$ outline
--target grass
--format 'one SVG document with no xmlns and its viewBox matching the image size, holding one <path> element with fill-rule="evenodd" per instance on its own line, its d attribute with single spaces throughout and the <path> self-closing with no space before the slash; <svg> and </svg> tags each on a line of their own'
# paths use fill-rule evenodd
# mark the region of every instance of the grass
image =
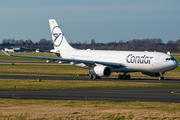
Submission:
<svg viewBox="0 0 180 120">
<path fill-rule="evenodd" d="M 0 75 L 26 75 L 30 76 L 28 75 L 35 76 L 33 75 L 42 76 L 66 76 L 73 77 L 77 77 L 77 74 L 55 74 L 41 73 L 20 73 L 16 72 L 18 73 L 15 73 L 11 72 L 13 73 L 9 72 L 0 72 Z"/>
<path fill-rule="evenodd" d="M 134 119 L 180 119 L 180 103 L 172 103 L 152 102 L 138 102 L 140 101 L 132 102 L 127 102 L 105 101 L 83 101 L 61 100 L 32 100 L 10 99 L 0 99 L 0 119 L 55 119 L 112 119 L 116 120 L 121 119 L 129 119 L 127 120 Z"/>
<path fill-rule="evenodd" d="M 78 74 L 82 73 L 80 74 L 85 74 L 89 73 L 88 69 L 85 69 L 70 65 L 47 65 L 49 64 L 45 65 L 15 65 L 17 64 L 13 65 L 7 65 L 1 64 L 0 66 L 1 70 L 0 68 L 0 73 L 32 73 L 49 74 Z"/>
<path fill-rule="evenodd" d="M 46 60 L 40 59 L 30 58 L 16 57 L 10 57 L 5 55 L 4 53 L 0 52 L 0 62 L 44 62 L 45 64 Z M 36 56 L 49 57 L 53 57 L 57 58 L 57 56 L 56 56 L 52 53 L 38 53 L 28 52 L 26 53 L 11 53 L 9 54 L 18 55 L 32 56 Z"/>
<path fill-rule="evenodd" d="M 172 53 L 171 55 L 180 63 L 180 53 Z"/>
<path fill-rule="evenodd" d="M 82 89 L 87 88 L 85 89 L 96 88 L 118 88 L 135 87 L 179 87 L 180 85 L 180 84 L 176 84 L 158 83 L 150 83 L 132 82 L 120 82 L 102 81 L 88 81 L 72 80 L 43 80 L 40 82 L 37 80 L 17 80 L 10 79 L 12 80 L 6 79 L 0 79 L 0 89 L 3 90 L 29 90 L 46 89 Z"/>
</svg>

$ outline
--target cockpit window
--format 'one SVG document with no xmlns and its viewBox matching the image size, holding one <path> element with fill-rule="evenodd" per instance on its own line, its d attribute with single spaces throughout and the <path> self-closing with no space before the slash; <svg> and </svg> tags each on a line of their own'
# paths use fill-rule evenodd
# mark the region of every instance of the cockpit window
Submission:
<svg viewBox="0 0 180 120">
<path fill-rule="evenodd" d="M 173 57 L 169 58 L 166 58 L 166 60 L 175 60 L 175 58 Z"/>
<path fill-rule="evenodd" d="M 171 60 L 175 60 L 175 58 L 173 57 L 171 57 Z"/>
<path fill-rule="evenodd" d="M 166 58 L 166 60 L 170 60 L 170 58 Z"/>
</svg>

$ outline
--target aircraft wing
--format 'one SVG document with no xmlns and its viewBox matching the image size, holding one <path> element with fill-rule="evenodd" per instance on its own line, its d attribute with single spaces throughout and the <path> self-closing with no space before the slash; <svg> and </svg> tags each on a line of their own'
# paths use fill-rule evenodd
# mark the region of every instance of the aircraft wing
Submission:
<svg viewBox="0 0 180 120">
<path fill-rule="evenodd" d="M 87 60 L 73 59 L 58 58 L 49 57 L 45 57 L 31 56 L 16 55 L 12 55 L 2 50 L 3 53 L 9 56 L 15 57 L 19 57 L 32 58 L 42 59 L 51 60 L 67 61 L 70 62 L 85 63 L 86 64 L 94 64 L 92 65 L 100 64 L 112 67 L 124 67 L 124 65 L 117 63 L 109 62 L 97 61 Z"/>
</svg>

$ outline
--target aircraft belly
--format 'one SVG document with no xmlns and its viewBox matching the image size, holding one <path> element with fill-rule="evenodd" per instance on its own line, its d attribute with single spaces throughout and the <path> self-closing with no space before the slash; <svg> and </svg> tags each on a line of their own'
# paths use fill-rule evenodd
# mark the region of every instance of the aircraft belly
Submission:
<svg viewBox="0 0 180 120">
<path fill-rule="evenodd" d="M 111 71 L 115 72 L 113 71 L 118 72 L 142 72 L 140 71 L 148 72 L 152 72 L 153 71 L 152 66 L 151 64 L 142 64 L 144 65 L 140 64 L 128 64 L 124 65 L 128 67 L 125 67 L 119 68 Z"/>
<path fill-rule="evenodd" d="M 111 69 L 113 73 L 114 72 L 137 72 L 137 71 L 127 67 L 123 67 L 119 68 L 115 68 Z"/>
</svg>

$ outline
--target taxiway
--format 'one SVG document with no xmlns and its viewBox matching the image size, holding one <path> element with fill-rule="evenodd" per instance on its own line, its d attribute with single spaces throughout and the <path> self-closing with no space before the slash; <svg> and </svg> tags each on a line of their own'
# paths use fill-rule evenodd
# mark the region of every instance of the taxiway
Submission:
<svg viewBox="0 0 180 120">
<path fill-rule="evenodd" d="M 93 89 L 72 89 L 52 90 L 0 90 L 0 98 L 22 99 L 37 99 L 56 100 L 99 100 L 118 101 L 139 101 L 158 102 L 173 102 L 180 103 L 180 87 L 157 87 L 155 88 L 113 88 Z"/>
<path fill-rule="evenodd" d="M 156 83 L 160 83 L 158 82 L 165 83 L 180 83 L 180 80 L 178 79 L 167 79 L 159 81 L 160 80 L 154 79 L 153 80 L 150 76 L 148 79 L 134 78 L 128 80 L 124 80 L 116 78 L 105 78 L 93 80 L 94 79 L 89 80 L 87 75 L 87 77 L 77 77 L 61 76 L 46 76 L 30 75 L 0 75 L 0 78 L 3 79 L 21 79 L 26 80 L 31 79 L 38 80 L 36 79 L 41 78 L 43 80 L 76 80 L 91 81 L 114 81 L 121 82 L 119 81 L 124 82 L 141 82 Z"/>
<path fill-rule="evenodd" d="M 70 89 L 50 90 L 0 90 L 0 98 L 22 99 L 41 99 L 60 100 L 100 100 L 121 101 L 139 101 L 160 102 L 175 102 L 180 103 L 180 87 L 160 87 L 140 88 L 136 88 L 130 87 L 132 88 L 117 88 L 87 89 Z M 2 79 L 20 79 L 24 80 L 33 79 L 38 80 L 36 79 L 41 78 L 43 80 L 77 80 L 90 81 L 87 77 L 74 77 L 54 76 L 46 76 L 16 75 L 0 75 L 1 80 Z M 109 81 L 120 82 L 118 81 L 127 82 L 142 82 L 159 83 L 159 80 L 153 79 L 140 79 L 136 78 L 129 80 L 120 80 L 116 78 L 103 78 L 101 79 L 96 79 L 97 82 L 98 81 Z M 180 80 L 167 79 L 160 82 L 164 83 L 180 83 Z M 96 80 L 91 80 L 91 81 L 95 81 Z"/>
</svg>

